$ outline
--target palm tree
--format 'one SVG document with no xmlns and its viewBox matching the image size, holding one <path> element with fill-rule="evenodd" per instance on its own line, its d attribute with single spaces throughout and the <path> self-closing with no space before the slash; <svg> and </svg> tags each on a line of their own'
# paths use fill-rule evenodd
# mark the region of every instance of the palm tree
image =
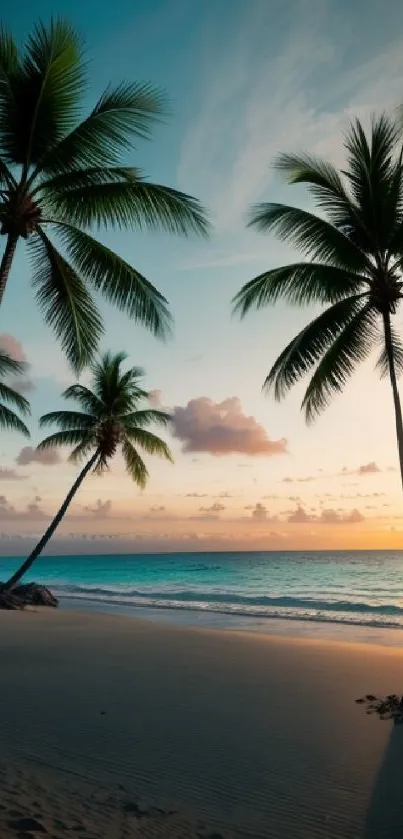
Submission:
<svg viewBox="0 0 403 839">
<path fill-rule="evenodd" d="M 28 401 L 19 392 L 4 381 L 7 378 L 21 375 L 25 371 L 26 367 L 25 363 L 16 360 L 9 356 L 9 354 L 0 348 L 0 428 L 6 430 L 14 430 L 29 438 L 30 433 L 26 425 L 13 408 L 15 408 L 20 413 L 27 416 L 30 412 L 30 406 Z"/>
<path fill-rule="evenodd" d="M 107 352 L 99 362 L 92 365 L 93 390 L 79 384 L 72 385 L 62 395 L 76 403 L 77 410 L 65 410 L 48 413 L 40 419 L 41 427 L 55 425 L 60 429 L 44 439 L 38 446 L 39 451 L 59 446 L 74 446 L 69 459 L 73 463 L 87 460 L 50 525 L 29 556 L 2 589 L 3 593 L 13 588 L 30 567 L 44 548 L 58 526 L 85 477 L 92 471 L 102 475 L 119 448 L 122 453 L 127 472 L 139 487 L 144 488 L 148 478 L 148 470 L 137 448 L 151 455 L 158 455 L 172 462 L 172 456 L 166 443 L 148 429 L 151 424 L 166 426 L 170 420 L 170 414 L 159 410 L 139 407 L 150 395 L 140 387 L 139 380 L 144 374 L 142 369 L 135 367 L 124 372 L 120 369 L 127 356 L 123 353 L 113 355 Z"/>
<path fill-rule="evenodd" d="M 62 21 L 53 21 L 47 28 L 40 22 L 30 35 L 24 51 L 20 53 L 10 33 L 0 29 L 0 234 L 5 237 L 5 246 L 0 266 L 0 304 L 3 296 L 19 239 L 27 240 L 33 266 L 33 284 L 37 301 L 46 321 L 56 334 L 74 369 L 79 372 L 93 357 L 104 326 L 91 293 L 97 292 L 160 337 L 169 332 L 170 318 L 166 300 L 147 279 L 113 251 L 86 232 L 93 227 L 138 228 L 162 228 L 172 233 L 206 235 L 208 228 L 205 213 L 197 200 L 172 188 L 148 182 L 137 167 L 122 165 L 122 155 L 131 149 L 133 140 L 149 137 L 152 124 L 165 112 L 164 94 L 149 84 L 122 84 L 105 90 L 89 114 L 79 123 L 78 115 L 86 80 L 82 46 L 74 29 Z"/>
<path fill-rule="evenodd" d="M 269 270 L 245 284 L 234 298 L 235 309 L 243 316 L 252 308 L 259 308 L 274 303 L 281 298 L 294 305 L 326 304 L 327 308 L 298 334 L 281 353 L 266 377 L 264 388 L 272 388 L 278 401 L 308 372 L 313 372 L 302 403 L 307 421 L 311 422 L 327 405 L 332 396 L 341 391 L 358 364 L 368 357 L 377 342 L 381 343 L 378 370 L 382 376 L 389 376 L 392 388 L 401 476 L 403 481 L 403 425 L 397 378 L 403 369 L 403 343 L 391 321 L 403 298 L 403 176 L 402 151 L 398 128 L 386 115 L 372 121 L 369 138 L 359 120 L 352 125 L 344 143 L 347 161 L 345 170 L 339 172 L 329 163 L 307 154 L 279 156 L 276 165 L 292 184 L 306 183 L 321 215 L 283 204 L 263 203 L 253 208 L 250 224 L 262 231 L 274 231 L 282 239 L 300 249 L 309 259 Z"/>
</svg>

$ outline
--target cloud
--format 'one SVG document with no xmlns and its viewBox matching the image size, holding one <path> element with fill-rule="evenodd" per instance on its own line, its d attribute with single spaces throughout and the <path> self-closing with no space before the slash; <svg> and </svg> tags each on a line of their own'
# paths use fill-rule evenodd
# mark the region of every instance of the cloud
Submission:
<svg viewBox="0 0 403 839">
<path fill-rule="evenodd" d="M 186 493 L 184 497 L 193 498 L 204 498 L 209 496 L 205 493 L 200 493 L 194 492 L 192 493 Z"/>
<path fill-rule="evenodd" d="M 351 469 L 345 466 L 339 472 L 325 474 L 323 470 L 319 470 L 319 474 L 299 477 L 295 477 L 287 476 L 281 479 L 280 483 L 285 483 L 289 484 L 296 483 L 307 483 L 315 481 L 321 481 L 328 478 L 333 478 L 351 476 L 363 476 L 377 474 L 383 471 L 376 462 L 373 461 L 359 466 L 357 468 Z"/>
<path fill-rule="evenodd" d="M 288 515 L 287 521 L 290 523 L 306 523 L 312 521 L 313 517 L 309 515 L 301 505 L 298 505 L 295 511 Z"/>
<path fill-rule="evenodd" d="M 319 0 L 292 0 L 288 3 L 256 1 L 252 3 L 234 3 L 223 30 L 213 4 L 207 4 L 201 30 L 199 53 L 193 50 L 195 86 L 192 90 L 193 109 L 183 138 L 178 170 L 179 184 L 206 202 L 212 210 L 215 226 L 231 236 L 228 246 L 209 257 L 201 252 L 194 267 L 238 264 L 248 261 L 253 267 L 250 234 L 242 231 L 246 210 L 257 201 L 273 196 L 272 200 L 284 200 L 270 164 L 279 151 L 298 151 L 302 149 L 333 158 L 337 165 L 344 163 L 340 150 L 342 133 L 352 116 L 380 112 L 400 102 L 402 97 L 403 56 L 400 7 L 396 2 L 388 6 L 388 16 L 382 16 L 380 2 L 368 5 L 365 49 L 359 24 L 360 13 L 355 3 L 344 6 L 340 15 L 338 3 Z M 272 238 L 267 267 L 278 264 Z M 387 27 L 387 41 L 380 33 Z M 374 29 L 375 14 L 379 25 Z"/>
<path fill-rule="evenodd" d="M 30 446 L 24 446 L 16 458 L 16 463 L 19 465 L 27 465 L 33 463 L 38 463 L 45 466 L 52 466 L 60 463 L 62 459 L 58 451 L 55 449 L 38 450 Z"/>
<path fill-rule="evenodd" d="M 216 502 L 209 507 L 199 507 L 200 511 L 208 513 L 219 513 L 225 510 L 226 509 L 224 505 L 220 503 Z"/>
<path fill-rule="evenodd" d="M 158 506 L 153 506 L 149 508 L 149 512 L 152 513 L 156 513 L 156 514 L 164 512 L 166 509 L 166 507 L 162 505 Z"/>
<path fill-rule="evenodd" d="M 155 409 L 161 409 L 162 405 L 162 391 L 157 389 L 148 392 L 148 397 L 150 405 Z"/>
<path fill-rule="evenodd" d="M 17 361 L 26 363 L 27 361 L 26 355 L 21 342 L 8 333 L 0 333 L 0 348 L 6 352 L 12 358 Z"/>
<path fill-rule="evenodd" d="M 248 416 L 243 413 L 240 401 L 237 397 L 228 398 L 219 403 L 214 402 L 207 397 L 201 397 L 189 401 L 185 407 L 174 407 L 172 422 L 173 435 L 183 442 L 182 449 L 185 453 L 192 452 L 206 452 L 216 456 L 221 456 L 234 453 L 242 453 L 250 456 L 284 454 L 288 448 L 286 439 L 274 440 L 270 439 L 264 427 L 252 416 Z"/>
<path fill-rule="evenodd" d="M 360 465 L 356 473 L 357 474 L 362 475 L 373 474 L 381 472 L 381 470 L 377 464 L 373 461 L 366 464 Z"/>
<path fill-rule="evenodd" d="M 312 481 L 321 479 L 324 476 L 310 476 L 312 475 L 298 478 L 293 478 L 288 476 L 284 478 L 283 478 L 281 482 L 286 483 L 307 483 Z"/>
<path fill-rule="evenodd" d="M 256 519 L 257 520 L 266 520 L 268 512 L 266 506 L 259 502 L 255 506 L 252 510 L 252 518 Z"/>
<path fill-rule="evenodd" d="M 112 502 L 109 498 L 104 501 L 97 499 L 93 505 L 88 505 L 84 506 L 84 510 L 89 513 L 96 517 L 103 518 L 110 515 L 112 508 Z"/>
<path fill-rule="evenodd" d="M 15 360 L 24 363 L 28 369 L 29 367 L 26 355 L 21 342 L 9 333 L 0 333 L 0 348 L 6 352 Z M 19 377 L 11 377 L 8 381 L 9 385 L 20 394 L 23 394 L 31 391 L 35 389 L 34 383 L 28 378 L 23 378 Z"/>
<path fill-rule="evenodd" d="M 314 522 L 320 524 L 351 524 L 363 522 L 365 517 L 356 508 L 349 512 L 341 512 L 330 508 L 322 510 L 319 516 L 313 513 L 309 513 L 299 504 L 295 511 L 288 515 L 287 520 L 288 523 L 302 524 Z"/>
<path fill-rule="evenodd" d="M 27 504 L 26 508 L 20 510 L 15 508 L 9 501 L 6 496 L 2 495 L 0 497 L 0 520 L 11 521 L 37 521 L 47 519 L 49 518 L 48 514 L 42 510 L 39 504 L 40 500 L 39 496 L 36 496 L 34 500 Z"/>
<path fill-rule="evenodd" d="M 0 481 L 19 480 L 25 479 L 28 476 L 18 474 L 15 469 L 4 467 L 0 467 Z"/>
</svg>

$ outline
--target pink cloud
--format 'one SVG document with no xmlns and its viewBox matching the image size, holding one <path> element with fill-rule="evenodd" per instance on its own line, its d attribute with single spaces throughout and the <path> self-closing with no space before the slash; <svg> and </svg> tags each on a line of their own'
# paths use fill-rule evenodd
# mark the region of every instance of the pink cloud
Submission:
<svg viewBox="0 0 403 839">
<path fill-rule="evenodd" d="M 338 511 L 331 508 L 322 510 L 319 516 L 314 513 L 309 513 L 299 504 L 295 511 L 288 515 L 287 522 L 301 524 L 309 523 L 328 524 L 352 524 L 364 521 L 364 516 L 356 508 L 349 512 Z"/>
<path fill-rule="evenodd" d="M 84 510 L 89 513 L 93 514 L 94 517 L 98 517 L 103 518 L 109 515 L 111 511 L 112 506 L 112 502 L 109 498 L 103 501 L 101 499 L 97 499 L 93 505 L 88 505 L 84 506 Z"/>
<path fill-rule="evenodd" d="M 357 474 L 364 475 L 369 474 L 373 474 L 381 472 L 381 470 L 377 464 L 373 461 L 366 464 L 361 465 L 357 470 Z"/>
<path fill-rule="evenodd" d="M 21 450 L 16 459 L 16 463 L 19 465 L 27 465 L 35 462 L 45 466 L 50 466 L 55 465 L 61 462 L 61 458 L 59 452 L 55 449 L 38 450 L 30 446 L 24 446 Z"/>
<path fill-rule="evenodd" d="M 0 333 L 0 348 L 6 352 L 12 358 L 17 361 L 22 362 L 28 367 L 26 355 L 21 342 L 8 333 Z M 35 389 L 33 382 L 29 378 L 13 377 L 10 383 L 15 390 L 21 394 L 29 392 Z"/>
<path fill-rule="evenodd" d="M 252 510 L 252 517 L 257 520 L 265 520 L 267 517 L 267 508 L 262 503 L 258 502 Z"/>
<path fill-rule="evenodd" d="M 7 352 L 10 357 L 17 361 L 23 362 L 27 361 L 26 355 L 21 342 L 8 333 L 0 333 L 0 348 L 6 352 Z"/>
<path fill-rule="evenodd" d="M 41 499 L 37 495 L 33 502 L 27 504 L 26 508 L 22 510 L 16 509 L 8 500 L 5 495 L 0 495 L 0 520 L 4 520 L 7 522 L 12 520 L 17 521 L 35 521 L 48 519 L 48 516 L 40 507 L 39 503 Z"/>
<path fill-rule="evenodd" d="M 200 397 L 189 401 L 185 407 L 175 407 L 172 418 L 173 435 L 183 442 L 182 451 L 187 452 L 206 452 L 216 456 L 221 456 L 234 453 L 242 453 L 250 456 L 284 454 L 287 450 L 287 443 L 286 439 L 272 440 L 268 437 L 266 429 L 252 416 L 248 416 L 243 413 L 240 401 L 237 397 L 232 397 L 217 403 L 206 397 Z"/>
<path fill-rule="evenodd" d="M 11 468 L 0 467 L 0 481 L 19 480 L 24 479 L 28 476 L 22 475 L 17 474 L 16 470 Z"/>
<path fill-rule="evenodd" d="M 151 406 L 156 409 L 160 409 L 162 406 L 162 392 L 163 391 L 155 389 L 157 390 L 152 390 L 148 392 L 148 398 Z"/>
</svg>

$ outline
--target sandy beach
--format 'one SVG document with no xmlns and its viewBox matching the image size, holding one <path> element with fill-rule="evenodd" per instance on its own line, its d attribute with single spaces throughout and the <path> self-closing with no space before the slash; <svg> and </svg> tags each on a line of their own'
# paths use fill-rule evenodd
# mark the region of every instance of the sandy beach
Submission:
<svg viewBox="0 0 403 839">
<path fill-rule="evenodd" d="M 403 835 L 403 729 L 366 715 L 353 699 L 367 692 L 389 693 L 403 688 L 403 652 L 395 648 L 260 636 L 256 634 L 179 628 L 125 617 L 78 613 L 28 612 L 20 614 L 0 612 L 1 695 L 0 828 L 1 839 L 48 834 L 53 837 L 116 837 L 182 837 L 188 839 L 259 837 L 302 839 L 397 839 Z"/>
</svg>

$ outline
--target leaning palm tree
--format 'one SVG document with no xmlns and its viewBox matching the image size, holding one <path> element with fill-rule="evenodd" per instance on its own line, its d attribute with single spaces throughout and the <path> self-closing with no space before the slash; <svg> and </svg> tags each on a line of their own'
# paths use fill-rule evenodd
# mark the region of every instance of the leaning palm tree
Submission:
<svg viewBox="0 0 403 839">
<path fill-rule="evenodd" d="M 7 381 L 12 377 L 16 377 L 24 373 L 26 367 L 25 363 L 15 360 L 6 352 L 0 348 L 0 428 L 6 430 L 12 430 L 20 433 L 27 437 L 30 437 L 30 433 L 26 425 L 18 414 L 27 415 L 30 413 L 30 406 L 25 397 L 20 394 L 16 388 L 11 386 Z"/>
<path fill-rule="evenodd" d="M 140 379 L 143 375 L 143 369 L 135 367 L 123 372 L 121 368 L 126 356 L 123 352 L 113 356 L 108 352 L 92 367 L 93 385 L 92 391 L 79 383 L 68 388 L 62 396 L 77 403 L 78 411 L 65 410 L 48 413 L 40 419 L 41 427 L 55 425 L 60 429 L 44 439 L 38 446 L 39 451 L 55 447 L 73 446 L 69 460 L 74 463 L 87 460 L 50 525 L 29 556 L 3 588 L 3 592 L 12 589 L 27 571 L 44 548 L 60 523 L 76 493 L 87 475 L 91 472 L 102 474 L 118 450 L 122 452 L 128 474 L 139 487 L 144 488 L 148 478 L 147 468 L 137 448 L 151 455 L 158 455 L 172 462 L 172 456 L 166 443 L 148 429 L 151 424 L 166 426 L 170 420 L 170 415 L 162 411 L 141 406 L 150 395 L 140 387 Z"/>
<path fill-rule="evenodd" d="M 327 405 L 332 396 L 341 391 L 358 364 L 368 357 L 376 344 L 380 342 L 379 373 L 390 377 L 393 396 L 400 467 L 403 482 L 403 421 L 396 376 L 403 371 L 403 344 L 392 321 L 403 298 L 403 180 L 402 149 L 398 128 L 386 115 L 372 121 L 369 138 L 358 119 L 351 127 L 345 140 L 346 168 L 340 173 L 329 163 L 307 154 L 279 156 L 276 164 L 291 184 L 306 183 L 321 215 L 316 215 L 306 210 L 281 204 L 265 203 L 254 207 L 250 224 L 262 231 L 274 231 L 282 239 L 300 249 L 309 259 L 269 270 L 244 285 L 234 299 L 235 309 L 243 316 L 251 309 L 273 304 L 281 298 L 294 305 L 324 304 L 328 307 L 305 327 L 285 348 L 268 373 L 264 385 L 265 389 L 274 388 L 274 396 L 279 400 L 308 372 L 313 372 L 302 403 L 307 421 L 311 422 Z"/>
<path fill-rule="evenodd" d="M 130 83 L 108 88 L 85 118 L 77 121 L 86 81 L 82 47 L 75 31 L 63 21 L 54 21 L 47 27 L 39 23 L 29 38 L 24 51 L 19 52 L 11 34 L 0 29 L 0 233 L 6 241 L 0 267 L 0 304 L 5 290 L 17 245 L 21 239 L 26 240 L 32 259 L 35 296 L 46 321 L 56 334 L 74 369 L 78 372 L 92 359 L 103 330 L 102 320 L 93 298 L 93 292 L 98 292 L 159 337 L 169 332 L 170 318 L 166 300 L 143 275 L 87 232 L 93 227 L 136 228 L 162 228 L 172 233 L 187 234 L 192 231 L 204 235 L 209 227 L 204 212 L 197 200 L 177 190 L 148 182 L 139 169 L 122 164 L 122 156 L 132 149 L 133 140 L 149 136 L 152 125 L 164 112 L 165 102 L 162 92 L 149 84 Z"/>
</svg>

